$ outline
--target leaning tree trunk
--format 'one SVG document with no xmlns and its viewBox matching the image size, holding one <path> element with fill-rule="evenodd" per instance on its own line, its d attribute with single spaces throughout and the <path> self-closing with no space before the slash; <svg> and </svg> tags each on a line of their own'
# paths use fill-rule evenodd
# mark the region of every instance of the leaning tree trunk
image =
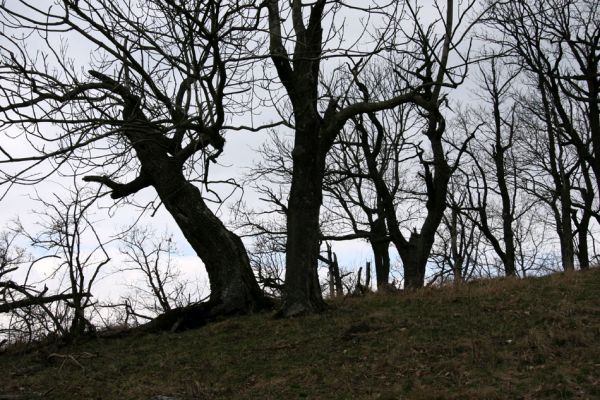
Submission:
<svg viewBox="0 0 600 400">
<path fill-rule="evenodd" d="M 209 278 L 211 291 L 209 301 L 198 305 L 171 310 L 151 323 L 149 329 L 157 330 L 196 327 L 217 316 L 251 312 L 267 306 L 268 304 L 253 274 L 244 245 L 239 237 L 227 229 L 224 225 L 207 206 L 198 188 L 187 180 L 183 173 L 183 161 L 170 156 L 165 149 L 164 143 L 160 141 L 160 133 L 145 117 L 139 110 L 126 110 L 123 115 L 130 115 L 130 121 L 124 125 L 124 135 L 133 146 L 141 163 L 140 180 L 146 186 L 152 186 L 190 244 L 204 264 Z M 113 188 L 113 198 L 128 193 L 118 193 L 119 188 Z"/>
<path fill-rule="evenodd" d="M 242 241 L 237 235 L 227 229 L 206 205 L 197 187 L 187 181 L 181 176 L 179 180 L 164 180 L 157 191 L 166 208 L 172 215 L 188 241 L 205 265 L 209 277 L 211 293 L 210 301 L 215 307 L 213 312 L 224 314 L 239 312 L 249 312 L 262 307 L 263 296 L 251 269 L 249 259 Z"/>
<path fill-rule="evenodd" d="M 186 180 L 179 169 L 168 165 L 168 160 L 161 163 L 155 161 L 151 167 L 159 166 L 158 170 L 150 172 L 155 177 L 153 184 L 166 208 L 170 213 L 186 238 L 204 264 L 209 278 L 211 294 L 208 302 L 168 311 L 151 323 L 147 328 L 151 330 L 168 330 L 193 328 L 202 325 L 218 316 L 249 313 L 268 306 L 267 301 L 259 287 L 251 269 L 249 259 L 242 241 L 237 235 L 227 229 L 223 224 L 206 205 L 198 188 Z"/>
</svg>

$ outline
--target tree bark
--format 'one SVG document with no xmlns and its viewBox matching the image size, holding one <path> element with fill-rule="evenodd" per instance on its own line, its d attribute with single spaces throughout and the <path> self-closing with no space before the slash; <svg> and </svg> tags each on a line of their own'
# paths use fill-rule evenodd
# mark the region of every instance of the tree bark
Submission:
<svg viewBox="0 0 600 400">
<path fill-rule="evenodd" d="M 400 256 L 403 263 L 404 277 L 404 289 L 418 289 L 424 286 L 426 268 L 428 253 L 423 258 L 423 250 L 418 242 L 414 244 L 406 247 L 406 250 L 401 252 Z"/>
<path fill-rule="evenodd" d="M 325 154 L 319 151 L 318 135 L 315 135 L 315 128 L 319 132 L 318 123 L 310 124 L 311 128 L 302 129 L 302 124 L 307 120 L 297 113 L 297 127 L 296 140 L 293 152 L 293 168 L 291 189 L 288 203 L 285 287 L 284 302 L 281 313 L 282 316 L 292 316 L 321 311 L 325 308 L 317 271 L 317 262 L 319 254 L 320 242 L 319 213 L 322 202 L 322 188 L 325 160 Z"/>
<path fill-rule="evenodd" d="M 378 290 L 386 290 L 389 284 L 390 261 L 389 256 L 389 239 L 387 239 L 387 229 L 385 223 L 385 217 L 382 217 L 375 220 L 372 226 L 371 233 L 372 234 L 371 245 L 373 251 L 377 285 Z"/>
</svg>

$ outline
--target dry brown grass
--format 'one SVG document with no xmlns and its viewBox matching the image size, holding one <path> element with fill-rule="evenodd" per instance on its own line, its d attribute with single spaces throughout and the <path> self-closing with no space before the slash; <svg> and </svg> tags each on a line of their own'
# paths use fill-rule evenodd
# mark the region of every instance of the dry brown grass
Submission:
<svg viewBox="0 0 600 400">
<path fill-rule="evenodd" d="M 401 294 L 375 295 L 332 302 L 331 310 L 322 315 L 288 320 L 274 320 L 268 314 L 242 317 L 212 324 L 201 329 L 182 333 L 95 340 L 59 349 L 54 357 L 38 352 L 0 355 L 0 394 L 28 393 L 50 399 L 149 399 L 157 395 L 175 396 L 182 399 L 470 399 L 600 399 L 600 269 L 587 272 L 524 280 L 503 279 Z"/>
</svg>

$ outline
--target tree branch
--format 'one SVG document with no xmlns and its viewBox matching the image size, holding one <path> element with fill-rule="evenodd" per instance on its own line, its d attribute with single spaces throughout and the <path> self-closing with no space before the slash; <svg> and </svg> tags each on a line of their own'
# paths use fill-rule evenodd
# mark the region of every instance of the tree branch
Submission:
<svg viewBox="0 0 600 400">
<path fill-rule="evenodd" d="M 135 193 L 142 189 L 151 185 L 150 179 L 144 174 L 142 173 L 132 181 L 124 184 L 113 181 L 107 176 L 86 176 L 82 179 L 86 182 L 94 182 L 99 183 L 108 187 L 112 190 L 111 198 L 116 199 L 122 198 Z"/>
</svg>

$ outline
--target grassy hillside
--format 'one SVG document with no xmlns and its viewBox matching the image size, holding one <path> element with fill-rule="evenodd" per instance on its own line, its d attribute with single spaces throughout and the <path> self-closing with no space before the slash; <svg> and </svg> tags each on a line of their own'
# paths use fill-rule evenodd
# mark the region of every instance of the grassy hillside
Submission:
<svg viewBox="0 0 600 400">
<path fill-rule="evenodd" d="M 182 399 L 475 399 L 531 399 L 600 398 L 600 269 L 587 272 L 524 280 L 503 280 L 470 284 L 460 288 L 429 289 L 410 294 L 374 295 L 335 302 L 326 314 L 289 320 L 274 320 L 268 315 L 242 317 L 216 323 L 195 331 L 113 339 L 98 339 L 63 348 L 26 354 L 5 354 L 0 356 L 0 395 L 27 395 L 33 398 L 64 399 L 152 399 L 159 395 Z"/>
</svg>

